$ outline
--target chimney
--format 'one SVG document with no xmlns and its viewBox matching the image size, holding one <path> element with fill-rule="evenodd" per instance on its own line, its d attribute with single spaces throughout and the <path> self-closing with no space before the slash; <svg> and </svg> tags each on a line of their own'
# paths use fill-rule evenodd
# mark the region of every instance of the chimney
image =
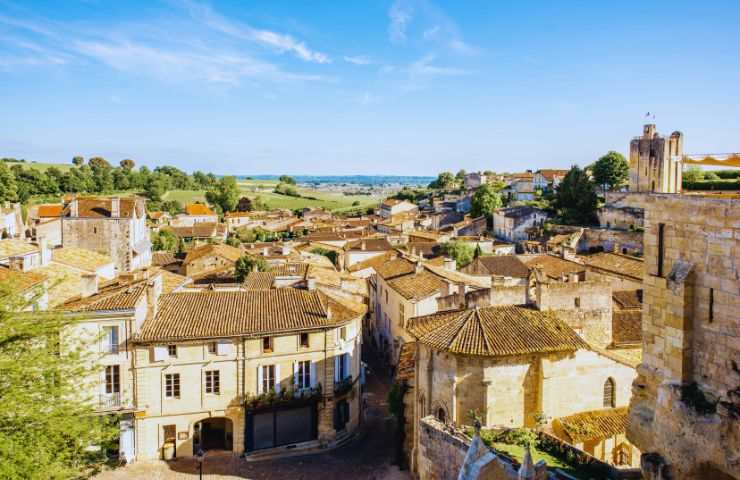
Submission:
<svg viewBox="0 0 740 480">
<path fill-rule="evenodd" d="M 569 273 L 568 280 L 571 283 L 578 283 L 579 281 L 579 274 L 576 272 Z"/>
<path fill-rule="evenodd" d="M 120 197 L 115 197 L 111 198 L 111 217 L 114 218 L 120 218 Z"/>
<path fill-rule="evenodd" d="M 612 249 L 612 252 L 615 253 L 620 253 L 621 247 L 621 246 L 618 242 L 614 242 Z"/>
<path fill-rule="evenodd" d="M 9 266 L 10 270 L 21 272 L 25 271 L 24 264 L 24 257 L 22 256 L 14 256 L 9 258 Z"/>
<path fill-rule="evenodd" d="M 424 268 L 422 263 L 420 260 L 416 262 L 415 267 L 415 273 L 418 274 L 422 273 L 424 270 Z"/>
<path fill-rule="evenodd" d="M 270 255 L 270 248 L 268 247 L 263 247 L 263 251 L 262 255 L 266 257 Z"/>
<path fill-rule="evenodd" d="M 281 246 L 282 255 L 285 256 L 289 255 L 291 251 L 291 244 L 289 243 L 283 243 L 282 248 Z"/>
<path fill-rule="evenodd" d="M 361 250 L 366 250 L 366 241 L 364 240 L 362 240 L 361 245 Z"/>
<path fill-rule="evenodd" d="M 575 251 L 573 248 L 563 245 L 561 247 L 561 257 L 566 260 L 574 260 L 575 258 Z"/>
<path fill-rule="evenodd" d="M 76 196 L 77 195 L 74 195 L 70 203 L 70 216 L 73 217 L 78 217 L 79 215 L 79 209 L 78 200 Z"/>
<path fill-rule="evenodd" d="M 52 258 L 52 252 L 49 246 L 48 241 L 46 237 L 42 235 L 38 235 L 37 242 L 39 246 L 40 252 L 40 266 L 44 266 L 48 265 Z"/>
<path fill-rule="evenodd" d="M 162 274 L 160 273 L 149 279 L 147 283 L 147 306 L 152 318 L 157 315 L 158 306 L 158 302 L 161 295 L 163 286 L 162 281 Z"/>
<path fill-rule="evenodd" d="M 83 274 L 81 278 L 81 294 L 82 298 L 86 298 L 94 295 L 98 293 L 98 278 L 96 274 Z"/>
<path fill-rule="evenodd" d="M 443 263 L 443 268 L 450 271 L 456 271 L 456 262 L 453 258 L 445 257 Z"/>
<path fill-rule="evenodd" d="M 307 289 L 310 291 L 314 291 L 316 288 L 316 279 L 314 278 L 307 278 Z"/>
</svg>

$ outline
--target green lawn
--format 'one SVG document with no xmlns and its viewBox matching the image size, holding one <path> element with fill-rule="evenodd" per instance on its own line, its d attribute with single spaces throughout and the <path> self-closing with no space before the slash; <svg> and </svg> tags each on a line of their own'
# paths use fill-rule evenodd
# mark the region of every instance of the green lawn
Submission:
<svg viewBox="0 0 740 480">
<path fill-rule="evenodd" d="M 72 162 L 68 163 L 51 163 L 31 162 L 28 161 L 24 162 L 3 162 L 10 168 L 15 165 L 20 165 L 24 168 L 29 168 L 44 171 L 51 167 L 55 167 L 59 169 L 64 172 L 72 168 L 73 166 Z"/>
<path fill-rule="evenodd" d="M 170 201 L 175 200 L 182 204 L 197 202 L 205 202 L 205 191 L 201 190 L 170 190 L 163 195 L 162 198 L 165 201 Z"/>
</svg>

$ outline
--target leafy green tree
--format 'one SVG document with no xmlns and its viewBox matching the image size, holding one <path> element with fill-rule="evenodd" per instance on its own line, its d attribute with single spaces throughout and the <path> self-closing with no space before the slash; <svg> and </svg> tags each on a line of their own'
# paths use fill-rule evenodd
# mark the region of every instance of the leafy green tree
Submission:
<svg viewBox="0 0 740 480">
<path fill-rule="evenodd" d="M 704 180 L 711 181 L 721 180 L 720 179 L 720 178 L 715 172 L 709 171 L 705 173 L 704 172 L 703 178 L 704 176 Z"/>
<path fill-rule="evenodd" d="M 704 174 L 701 168 L 696 166 L 692 166 L 683 172 L 683 181 L 692 182 L 696 182 L 700 181 L 704 179 Z"/>
<path fill-rule="evenodd" d="M 326 257 L 336 266 L 338 266 L 338 256 L 336 251 L 329 249 L 321 247 L 316 247 L 311 250 L 310 253 L 321 255 Z"/>
<path fill-rule="evenodd" d="M 300 197 L 300 195 L 296 188 L 293 185 L 285 183 L 280 183 L 275 187 L 274 192 L 280 194 L 288 196 L 296 197 Z"/>
<path fill-rule="evenodd" d="M 5 162 L 0 162 L 0 201 L 9 201 L 13 202 L 17 200 L 18 193 L 15 175 L 8 167 Z"/>
<path fill-rule="evenodd" d="M 592 174 L 597 185 L 603 186 L 605 190 L 613 190 L 620 187 L 628 181 L 629 166 L 627 161 L 622 154 L 614 151 L 610 151 L 598 159 L 594 164 L 592 168 Z"/>
<path fill-rule="evenodd" d="M 553 206 L 560 215 L 563 222 L 567 224 L 588 225 L 594 224 L 597 220 L 596 211 L 598 203 L 598 199 L 593 181 L 589 177 L 586 171 L 574 165 L 567 173 L 558 187 L 556 193 Z"/>
<path fill-rule="evenodd" d="M 254 257 L 250 255 L 244 255 L 237 260 L 235 266 L 235 275 L 238 282 L 243 282 L 251 271 L 268 271 L 270 268 L 268 263 L 261 257 Z"/>
<path fill-rule="evenodd" d="M 84 157 L 80 156 L 74 156 L 72 160 L 72 163 L 76 166 L 82 166 L 84 163 L 85 162 Z"/>
<path fill-rule="evenodd" d="M 241 212 L 246 212 L 253 211 L 254 207 L 252 202 L 248 197 L 244 196 L 239 199 L 239 200 L 236 207 L 236 211 Z"/>
<path fill-rule="evenodd" d="M 145 188 L 145 194 L 151 201 L 160 202 L 162 197 L 169 188 L 168 176 L 159 173 L 155 173 L 150 176 Z"/>
<path fill-rule="evenodd" d="M 105 450 L 118 434 L 113 417 L 96 415 L 93 409 L 93 398 L 83 392 L 95 392 L 94 384 L 84 379 L 97 378 L 98 369 L 97 360 L 84 352 L 93 350 L 82 340 L 63 335 L 64 329 L 75 320 L 46 313 L 17 313 L 34 303 L 19 298 L 7 284 L 0 287 L 0 459 L 0 478 L 13 479 L 66 479 L 87 477 L 101 466 L 105 459 Z"/>
<path fill-rule="evenodd" d="M 126 170 L 132 170 L 135 166 L 135 164 L 134 160 L 130 159 L 124 159 L 120 161 L 120 167 Z"/>
<path fill-rule="evenodd" d="M 281 175 L 279 178 L 279 182 L 282 183 L 294 185 L 296 184 L 296 182 L 294 178 L 290 176 L 286 175 Z"/>
<path fill-rule="evenodd" d="M 164 229 L 157 232 L 152 232 L 152 249 L 155 251 L 164 251 L 177 252 L 179 245 L 179 239 L 172 231 Z"/>
<path fill-rule="evenodd" d="M 503 204 L 500 193 L 496 191 L 494 186 L 490 184 L 484 184 L 479 187 L 472 196 L 471 203 L 471 216 L 475 217 L 479 217 L 483 215 L 487 217 L 491 216 L 495 210 L 501 208 Z"/>
<path fill-rule="evenodd" d="M 448 172 L 439 173 L 437 179 L 433 181 L 429 184 L 429 188 L 437 190 L 446 190 L 450 189 L 454 187 L 455 179 L 452 173 Z"/>
<path fill-rule="evenodd" d="M 220 179 L 211 189 L 206 192 L 206 200 L 211 204 L 220 208 L 221 212 L 229 212 L 234 211 L 239 199 L 240 192 L 235 177 L 231 176 L 227 176 Z"/>
<path fill-rule="evenodd" d="M 465 177 L 467 173 L 464 169 L 460 169 L 457 173 L 455 177 L 455 181 L 458 185 L 459 186 L 463 186 L 464 184 Z"/>
<path fill-rule="evenodd" d="M 89 159 L 88 164 L 91 168 L 95 169 L 96 168 L 111 168 L 111 165 L 105 158 L 98 156 Z"/>
<path fill-rule="evenodd" d="M 475 252 L 473 247 L 466 243 L 455 241 L 451 241 L 443 244 L 441 250 L 443 254 L 455 260 L 458 268 L 461 268 L 467 265 L 473 260 Z"/>
</svg>

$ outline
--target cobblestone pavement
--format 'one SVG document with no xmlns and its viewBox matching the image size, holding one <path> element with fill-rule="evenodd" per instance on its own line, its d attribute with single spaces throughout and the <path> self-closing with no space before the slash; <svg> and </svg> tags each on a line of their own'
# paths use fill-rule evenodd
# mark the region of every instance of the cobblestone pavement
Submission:
<svg viewBox="0 0 740 480">
<path fill-rule="evenodd" d="M 318 479 L 323 480 L 408 480 L 412 477 L 391 464 L 394 454 L 394 441 L 391 418 L 388 412 L 387 395 L 391 383 L 376 361 L 374 355 L 368 357 L 370 368 L 365 393 L 367 402 L 365 422 L 358 437 L 346 445 L 329 452 L 254 462 L 249 462 L 226 453 L 213 452 L 205 455 L 203 479 L 296 480 Z M 189 459 L 181 459 L 171 462 L 141 462 L 119 469 L 104 472 L 96 476 L 96 480 L 144 479 L 149 480 L 193 480 L 199 478 L 196 461 Z"/>
</svg>

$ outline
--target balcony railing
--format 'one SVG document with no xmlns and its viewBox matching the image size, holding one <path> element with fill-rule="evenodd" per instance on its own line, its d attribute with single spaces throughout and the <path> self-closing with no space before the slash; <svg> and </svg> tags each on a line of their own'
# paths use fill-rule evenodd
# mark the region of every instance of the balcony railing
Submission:
<svg viewBox="0 0 740 480">
<path fill-rule="evenodd" d="M 120 392 L 116 392 L 114 393 L 100 394 L 99 405 L 101 409 L 109 409 L 118 408 L 122 405 Z"/>
<path fill-rule="evenodd" d="M 335 396 L 343 395 L 349 392 L 352 388 L 354 384 L 353 378 L 351 375 L 344 378 L 344 379 L 334 383 L 334 392 Z"/>
</svg>

